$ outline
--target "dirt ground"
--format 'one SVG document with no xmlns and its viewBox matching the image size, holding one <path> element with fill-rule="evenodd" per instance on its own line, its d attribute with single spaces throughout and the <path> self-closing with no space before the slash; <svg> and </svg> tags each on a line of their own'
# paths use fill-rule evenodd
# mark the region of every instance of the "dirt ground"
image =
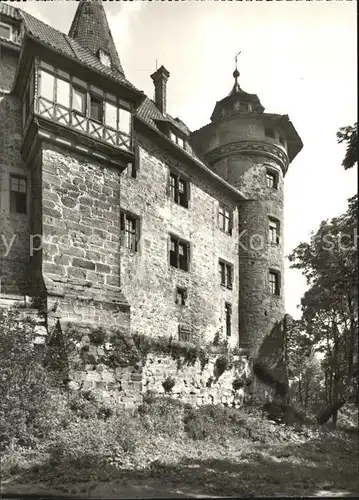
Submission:
<svg viewBox="0 0 359 500">
<path fill-rule="evenodd" d="M 313 497 L 318 496 L 359 497 L 358 472 L 358 432 L 351 433 L 332 433 L 321 439 L 315 438 L 302 443 L 292 443 L 269 445 L 236 441 L 215 448 L 213 443 L 198 442 L 196 448 L 198 457 L 194 457 L 193 449 L 177 460 L 173 460 L 171 453 L 156 460 L 146 468 L 134 470 L 119 470 L 115 478 L 100 481 L 94 480 L 68 482 L 51 481 L 50 476 L 46 481 L 33 479 L 25 481 L 26 475 L 20 475 L 2 484 L 3 499 L 9 494 L 25 498 L 21 495 L 36 493 L 41 498 L 48 498 L 51 493 L 57 498 L 69 495 L 73 498 L 158 498 L 174 497 L 183 498 L 255 497 L 280 496 L 298 496 Z M 172 447 L 177 445 L 172 442 Z"/>
</svg>

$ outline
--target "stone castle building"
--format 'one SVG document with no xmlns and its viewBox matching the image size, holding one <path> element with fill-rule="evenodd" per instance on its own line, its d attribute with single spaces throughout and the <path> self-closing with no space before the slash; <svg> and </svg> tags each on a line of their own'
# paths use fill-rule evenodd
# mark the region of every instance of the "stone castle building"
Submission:
<svg viewBox="0 0 359 500">
<path fill-rule="evenodd" d="M 211 340 L 217 335 L 255 355 L 265 337 L 284 316 L 283 185 L 288 166 L 302 148 L 302 142 L 287 115 L 265 113 L 258 96 L 242 90 L 235 70 L 233 88 L 228 95 L 216 103 L 209 123 L 193 133 L 179 118 L 173 118 L 168 111 L 166 89 L 169 72 L 162 66 L 151 75 L 156 98 L 150 99 L 127 79 L 111 34 L 102 2 L 80 1 L 68 35 L 60 32 L 8 3 L 0 3 L 0 266 L 2 304 L 28 297 L 41 298 L 45 307 L 47 324 L 106 325 L 156 336 L 170 336 L 187 341 L 200 338 Z"/>
</svg>

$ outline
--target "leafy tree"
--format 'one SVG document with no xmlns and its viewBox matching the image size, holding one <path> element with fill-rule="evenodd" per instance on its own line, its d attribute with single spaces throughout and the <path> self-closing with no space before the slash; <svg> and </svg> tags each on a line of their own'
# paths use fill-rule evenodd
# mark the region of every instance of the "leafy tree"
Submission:
<svg viewBox="0 0 359 500">
<path fill-rule="evenodd" d="M 358 309 L 358 260 L 356 223 L 357 197 L 350 199 L 348 209 L 346 213 L 329 221 L 323 221 L 316 233 L 312 235 L 310 242 L 301 243 L 289 256 L 293 268 L 300 269 L 306 277 L 309 288 L 305 293 L 301 301 L 302 309 L 302 317 L 301 324 L 315 350 L 324 354 L 323 368 L 325 373 L 325 386 L 328 404 L 336 405 L 341 401 L 346 400 L 345 388 L 352 386 L 353 371 L 358 357 L 357 345 Z"/>
<path fill-rule="evenodd" d="M 301 320 L 295 320 L 287 315 L 286 355 L 288 370 L 288 375 L 290 382 L 290 387 L 291 399 L 296 401 L 307 410 L 316 410 L 323 400 L 323 377 L 319 359 L 317 359 L 312 337 L 306 331 L 306 324 Z"/>
<path fill-rule="evenodd" d="M 36 333 L 34 325 L 30 320 L 19 321 L 19 315 L 16 311 L 0 309 L 0 322 L 1 326 L 0 345 L 0 450 L 12 444 L 29 444 L 30 434 L 29 429 L 33 427 L 39 410 L 43 408 L 47 390 L 45 382 L 46 374 L 42 364 L 43 358 L 41 347 L 36 344 Z"/>
<path fill-rule="evenodd" d="M 337 134 L 338 143 L 346 143 L 346 147 L 347 145 L 345 156 L 342 163 L 345 169 L 352 168 L 358 161 L 358 148 L 357 150 L 358 138 L 357 123 L 355 123 L 354 126 L 348 126 L 340 128 Z"/>
</svg>

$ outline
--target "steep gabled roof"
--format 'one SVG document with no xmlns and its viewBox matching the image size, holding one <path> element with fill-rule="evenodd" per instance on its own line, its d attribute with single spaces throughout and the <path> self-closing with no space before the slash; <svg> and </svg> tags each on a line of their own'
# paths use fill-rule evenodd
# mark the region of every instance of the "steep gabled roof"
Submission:
<svg viewBox="0 0 359 500">
<path fill-rule="evenodd" d="M 114 70 L 124 75 L 124 72 L 113 40 L 102 1 L 92 0 L 80 0 L 68 35 L 97 58 L 100 50 L 108 54 L 111 60 L 111 65 Z"/>
</svg>

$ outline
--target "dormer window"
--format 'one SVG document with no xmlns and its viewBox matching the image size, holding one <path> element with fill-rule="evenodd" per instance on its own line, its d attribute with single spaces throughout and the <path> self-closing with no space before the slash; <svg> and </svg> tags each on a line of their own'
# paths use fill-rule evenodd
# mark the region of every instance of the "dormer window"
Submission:
<svg viewBox="0 0 359 500">
<path fill-rule="evenodd" d="M 172 141 L 182 148 L 185 149 L 185 142 L 182 137 L 180 137 L 176 134 L 171 131 L 170 133 L 170 137 Z"/>
<path fill-rule="evenodd" d="M 104 65 L 108 67 L 111 67 L 111 60 L 110 55 L 106 52 L 100 49 L 98 54 L 99 56 L 100 62 Z"/>
<path fill-rule="evenodd" d="M 4 38 L 10 40 L 12 39 L 12 26 L 4 23 L 0 22 L 0 38 Z"/>
</svg>

